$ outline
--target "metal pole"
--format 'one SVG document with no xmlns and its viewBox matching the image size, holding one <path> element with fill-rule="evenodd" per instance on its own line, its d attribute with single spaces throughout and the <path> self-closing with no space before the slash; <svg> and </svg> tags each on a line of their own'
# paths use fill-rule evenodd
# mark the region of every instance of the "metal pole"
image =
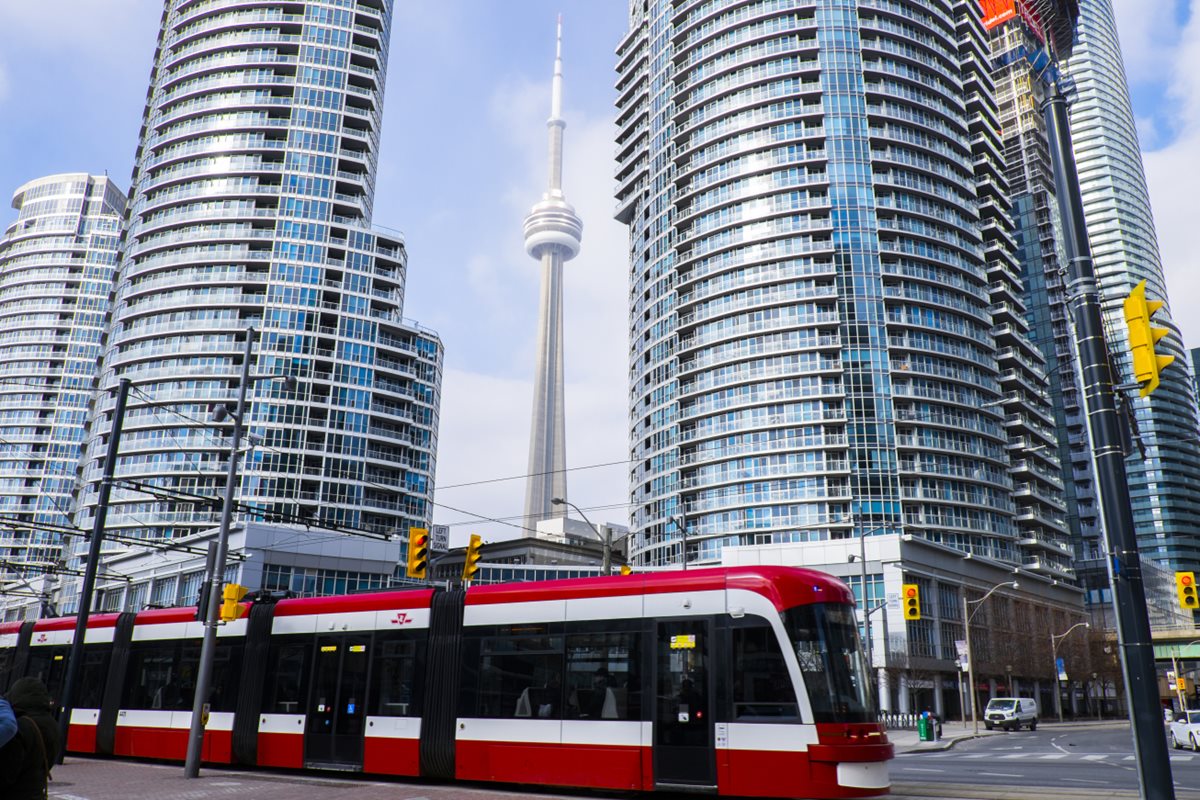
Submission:
<svg viewBox="0 0 1200 800">
<path fill-rule="evenodd" d="M 960 702 L 960 718 L 964 729 L 966 726 L 965 702 L 963 682 L 963 673 L 960 665 L 957 671 L 957 684 L 959 692 Z"/>
<path fill-rule="evenodd" d="M 964 632 L 966 647 L 966 652 L 968 671 L 968 697 L 971 708 L 971 716 L 974 734 L 978 734 L 977 701 L 970 633 L 969 629 L 970 619 L 966 585 L 963 585 L 963 594 Z"/>
<path fill-rule="evenodd" d="M 1057 644 L 1062 640 L 1056 640 L 1054 634 L 1051 634 L 1052 646 L 1052 664 L 1053 668 L 1052 677 L 1055 690 L 1055 703 L 1059 722 L 1063 723 L 1063 713 L 1061 699 L 1061 687 L 1059 677 L 1057 659 Z"/>
<path fill-rule="evenodd" d="M 203 623 L 204 633 L 197 676 L 185 766 L 185 778 L 198 777 L 202 753 L 203 738 L 216 645 L 217 620 L 224 577 L 238 468 L 240 443 L 243 433 L 247 390 L 249 385 L 253 342 L 255 330 L 251 327 L 247 329 L 230 452 L 227 470 L 222 514 L 218 536 L 215 570 L 209 591 L 208 605 Z"/>
<path fill-rule="evenodd" d="M 1052 84 L 1043 108 L 1068 261 L 1068 299 L 1078 340 L 1077 345 L 1104 527 L 1107 539 L 1114 611 L 1132 721 L 1132 734 L 1143 800 L 1174 800 L 1174 791 L 1162 723 L 1144 585 L 1126 477 L 1123 445 L 1104 335 L 1098 284 L 1094 274 L 1077 171 L 1074 159 L 1066 103 L 1057 84 Z"/>
<path fill-rule="evenodd" d="M 613 541 L 611 528 L 605 528 L 602 568 L 603 574 L 607 576 L 612 574 L 612 547 Z"/>
<path fill-rule="evenodd" d="M 869 672 L 874 671 L 873 656 L 873 646 L 868 597 L 867 576 L 867 567 L 865 553 L 865 544 L 866 532 L 864 529 L 860 534 L 860 551 L 862 594 L 862 604 L 864 619 L 864 633 L 866 641 L 866 652 Z"/>
<path fill-rule="evenodd" d="M 1180 705 L 1181 710 L 1186 710 L 1186 706 L 1184 702 L 1183 695 L 1178 688 L 1178 683 L 1179 675 L 1177 658 L 1174 654 L 1171 659 L 1172 661 L 1172 668 L 1175 684 L 1175 692 Z"/>
<path fill-rule="evenodd" d="M 130 379 L 122 377 L 119 381 L 97 502 L 77 613 L 74 635 L 69 655 L 59 718 L 60 736 L 60 749 L 53 757 L 60 765 L 65 758 L 71 716 L 82 665 L 86 632 L 106 522 L 113 480 L 130 384 Z"/>
</svg>

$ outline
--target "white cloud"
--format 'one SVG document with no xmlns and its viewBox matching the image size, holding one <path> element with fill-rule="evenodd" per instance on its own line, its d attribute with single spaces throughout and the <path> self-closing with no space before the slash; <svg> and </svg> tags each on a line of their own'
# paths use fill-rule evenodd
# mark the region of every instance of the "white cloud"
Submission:
<svg viewBox="0 0 1200 800">
<path fill-rule="evenodd" d="M 1174 320 L 1182 332 L 1185 346 L 1200 347 L 1200 315 L 1190 312 L 1200 301 L 1200 250 L 1195 245 L 1195 178 L 1200 175 L 1200 76 L 1194 68 L 1200 61 L 1200 0 L 1192 0 L 1188 24 L 1184 29 L 1170 69 L 1171 81 L 1169 94 L 1174 104 L 1178 134 L 1168 146 L 1143 154 Z"/>
<path fill-rule="evenodd" d="M 549 109 L 549 83 L 508 82 L 492 93 L 487 134 L 503 141 L 514 155 L 508 184 L 502 188 L 495 217 L 511 221 L 493 237 L 483 230 L 469 264 L 467 286 L 480 332 L 491 323 L 513 342 L 510 362 L 475 372 L 448 368 L 444 379 L 437 487 L 494 477 L 523 475 L 527 470 L 535 328 L 540 276 L 538 264 L 524 253 L 520 222 L 546 188 L 546 119 Z M 627 466 L 623 463 L 592 469 L 576 469 L 628 458 L 626 392 L 627 269 L 625 228 L 612 218 L 612 120 L 588 118 L 572 109 L 567 96 L 563 190 L 585 224 L 581 254 L 566 265 L 564 284 L 566 447 L 570 499 L 584 508 L 624 504 L 628 497 Z M 437 490 L 437 502 L 489 516 L 519 516 L 523 511 L 525 479 Z M 480 524 L 453 528 L 455 543 L 473 529 L 493 538 L 508 538 L 521 532 L 508 526 Z M 624 506 L 589 514 L 593 521 L 627 522 Z M 439 507 L 434 514 L 439 523 L 465 519 L 466 515 Z"/>
<path fill-rule="evenodd" d="M 1120 44 L 1129 80 L 1134 83 L 1157 80 L 1171 68 L 1178 36 L 1178 27 L 1175 21 L 1180 0 L 1114 0 L 1113 5 L 1119 31 Z"/>
</svg>

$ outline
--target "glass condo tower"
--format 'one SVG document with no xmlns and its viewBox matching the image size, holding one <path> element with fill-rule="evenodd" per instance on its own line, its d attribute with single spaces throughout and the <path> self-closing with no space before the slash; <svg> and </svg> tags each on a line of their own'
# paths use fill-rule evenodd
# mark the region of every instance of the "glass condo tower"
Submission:
<svg viewBox="0 0 1200 800">
<path fill-rule="evenodd" d="M 138 146 L 112 320 L 83 475 L 87 488 L 77 524 L 90 528 L 118 379 L 132 380 L 108 525 L 115 533 L 169 539 L 216 526 L 220 507 L 187 497 L 220 498 L 229 450 L 229 431 L 212 425 L 212 407 L 234 400 L 247 328 L 258 330 L 252 373 L 296 377 L 294 393 L 278 381 L 257 381 L 250 392 L 245 459 L 238 498 L 246 518 L 352 528 L 393 535 L 430 521 L 442 359 L 440 338 L 402 318 L 407 254 L 401 235 L 371 227 L 391 18 L 391 0 L 166 0 Z"/>
</svg>

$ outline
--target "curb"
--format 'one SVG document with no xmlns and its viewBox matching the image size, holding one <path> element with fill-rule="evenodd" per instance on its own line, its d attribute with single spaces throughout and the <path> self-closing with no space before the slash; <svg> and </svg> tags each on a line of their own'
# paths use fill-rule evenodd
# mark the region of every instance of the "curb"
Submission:
<svg viewBox="0 0 1200 800">
<path fill-rule="evenodd" d="M 977 734 L 965 734 L 946 739 L 940 740 L 931 746 L 923 746 L 919 744 L 909 746 L 902 750 L 898 750 L 896 754 L 905 753 L 940 752 L 952 749 L 958 742 L 989 737 L 999 735 L 995 732 L 988 732 L 982 731 Z"/>
</svg>

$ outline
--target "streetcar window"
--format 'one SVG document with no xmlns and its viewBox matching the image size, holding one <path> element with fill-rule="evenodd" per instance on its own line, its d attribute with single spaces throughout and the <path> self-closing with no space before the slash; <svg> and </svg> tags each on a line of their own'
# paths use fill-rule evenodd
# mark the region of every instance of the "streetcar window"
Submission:
<svg viewBox="0 0 1200 800">
<path fill-rule="evenodd" d="M 195 679 L 199 653 L 199 643 L 189 643 L 185 646 L 177 641 L 135 643 L 131 648 L 127 673 L 128 678 L 121 704 L 123 709 L 191 710 L 195 688 Z M 187 651 L 187 658 L 181 658 L 183 649 Z"/>
<path fill-rule="evenodd" d="M 481 639 L 476 715 L 485 718 L 506 718 L 519 717 L 560 719 L 562 714 L 563 690 L 562 686 L 563 640 L 561 636 L 539 635 L 539 626 L 512 626 L 510 634 L 485 637 Z"/>
<path fill-rule="evenodd" d="M 109 660 L 112 652 L 112 645 L 87 645 L 84 651 L 84 660 L 78 686 L 79 695 L 73 705 L 78 708 L 100 708 L 107 677 Z"/>
<path fill-rule="evenodd" d="M 303 705 L 302 688 L 305 684 L 308 657 L 312 648 L 311 639 L 305 636 L 303 641 L 298 641 L 272 644 L 268 654 L 268 666 L 266 674 L 271 677 L 264 687 L 262 712 L 267 713 L 278 713 L 295 714 L 300 713 Z"/>
<path fill-rule="evenodd" d="M 0 689 L 2 689 L 6 683 L 6 678 L 10 677 L 8 674 L 11 669 L 16 653 L 15 648 L 10 647 L 8 648 L 0 649 Z"/>
<path fill-rule="evenodd" d="M 640 637 L 636 632 L 600 632 L 567 635 L 566 640 L 566 703 L 564 715 L 566 719 L 614 719 L 641 720 Z"/>
<path fill-rule="evenodd" d="M 417 655 L 417 641 L 407 638 L 399 640 L 384 640 L 379 642 L 375 650 L 375 663 L 373 667 L 373 686 L 369 696 L 373 698 L 374 709 L 372 713 L 382 716 L 420 716 L 415 680 Z"/>
<path fill-rule="evenodd" d="M 176 710 L 192 710 L 201 644 L 196 641 L 156 641 L 135 643 L 131 648 L 128 672 L 129 677 L 120 707 L 129 709 Z M 236 704 L 241 662 L 242 642 L 218 641 L 214 656 L 209 702 L 211 711 L 234 711 Z"/>
<path fill-rule="evenodd" d="M 784 613 L 785 624 L 794 648 L 816 722 L 872 722 L 877 720 L 858 637 L 858 628 L 853 606 L 816 604 L 790 609 Z"/>
<path fill-rule="evenodd" d="M 799 717 L 796 697 L 777 636 L 767 620 L 749 616 L 735 621 L 732 636 L 733 649 L 732 690 L 734 719 L 770 719 L 793 720 Z"/>
</svg>

